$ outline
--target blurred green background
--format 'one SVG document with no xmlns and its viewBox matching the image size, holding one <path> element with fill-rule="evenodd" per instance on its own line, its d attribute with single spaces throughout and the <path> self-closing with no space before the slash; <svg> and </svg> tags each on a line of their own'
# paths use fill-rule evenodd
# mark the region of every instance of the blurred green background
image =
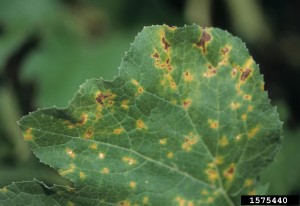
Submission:
<svg viewBox="0 0 300 206">
<path fill-rule="evenodd" d="M 12 182 L 37 178 L 49 184 L 65 184 L 67 181 L 59 177 L 57 173 L 41 163 L 33 156 L 22 138 L 16 122 L 21 117 L 38 108 L 50 107 L 54 105 L 61 107 L 66 107 L 79 87 L 86 79 L 97 78 L 112 79 L 118 72 L 118 68 L 125 51 L 129 50 L 130 44 L 138 32 L 145 26 L 165 23 L 169 25 L 181 26 L 194 23 L 204 26 L 220 27 L 240 37 L 247 45 L 251 54 L 260 65 L 261 71 L 264 75 L 267 89 L 273 105 L 277 105 L 281 118 L 284 123 L 284 137 L 282 149 L 276 160 L 261 176 L 261 181 L 270 183 L 269 194 L 300 194 L 300 69 L 300 1 L 296 0 L 285 1 L 281 0 L 222 0 L 149 0 L 145 1 L 131 0 L 0 0 L 0 188 Z"/>
</svg>

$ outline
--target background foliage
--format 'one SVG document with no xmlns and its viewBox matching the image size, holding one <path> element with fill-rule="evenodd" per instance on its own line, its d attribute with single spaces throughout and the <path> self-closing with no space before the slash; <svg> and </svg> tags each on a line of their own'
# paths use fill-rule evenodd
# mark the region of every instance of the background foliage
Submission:
<svg viewBox="0 0 300 206">
<path fill-rule="evenodd" d="M 57 173 L 40 163 L 34 158 L 21 136 L 16 122 L 20 117 L 37 108 L 49 107 L 54 105 L 64 108 L 86 78 L 97 78 L 112 79 L 116 74 L 121 59 L 137 32 L 141 30 L 144 25 L 163 24 L 182 26 L 185 24 L 196 23 L 203 26 L 211 26 L 223 28 L 245 41 L 253 57 L 260 65 L 261 71 L 265 76 L 266 87 L 274 105 L 278 105 L 281 118 L 285 123 L 283 146 L 281 153 L 277 156 L 276 161 L 262 176 L 263 182 L 270 182 L 269 194 L 300 194 L 300 163 L 299 159 L 300 133 L 300 92 L 299 88 L 300 66 L 300 42 L 299 29 L 300 19 L 298 13 L 300 6 L 300 1 L 267 0 L 263 1 L 246 0 L 242 1 L 236 0 L 219 1 L 215 0 L 176 0 L 150 0 L 142 3 L 137 0 L 119 1 L 73 0 L 12 0 L 8 1 L 0 1 L 0 156 L 0 188 L 14 181 L 27 180 L 37 178 L 48 184 L 56 183 L 63 184 L 67 181 L 59 177 Z"/>
</svg>

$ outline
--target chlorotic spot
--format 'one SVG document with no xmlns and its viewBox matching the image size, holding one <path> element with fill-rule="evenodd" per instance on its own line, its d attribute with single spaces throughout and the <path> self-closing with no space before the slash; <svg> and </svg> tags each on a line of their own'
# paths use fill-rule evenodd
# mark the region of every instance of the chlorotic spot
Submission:
<svg viewBox="0 0 300 206">
<path fill-rule="evenodd" d="M 249 190 L 248 195 L 256 195 L 257 194 L 254 188 L 253 190 L 250 191 Z"/>
<path fill-rule="evenodd" d="M 242 114 L 241 118 L 244 122 L 247 118 L 247 114 Z"/>
<path fill-rule="evenodd" d="M 232 77 L 234 78 L 236 76 L 237 70 L 236 68 L 233 68 L 231 74 Z"/>
<path fill-rule="evenodd" d="M 189 108 L 192 102 L 192 100 L 191 99 L 187 99 L 183 101 L 183 108 L 185 109 Z"/>
<path fill-rule="evenodd" d="M 75 203 L 74 203 L 70 201 L 68 201 L 67 206 L 75 206 Z"/>
<path fill-rule="evenodd" d="M 121 103 L 121 107 L 126 110 L 128 110 L 129 106 L 128 107 L 129 101 L 130 100 L 123 100 Z"/>
<path fill-rule="evenodd" d="M 131 203 L 127 200 L 125 200 L 118 203 L 120 204 L 118 205 L 123 206 L 131 206 Z"/>
<path fill-rule="evenodd" d="M 263 81 L 260 85 L 260 90 L 263 91 L 264 91 L 264 87 L 265 83 Z"/>
<path fill-rule="evenodd" d="M 136 121 L 136 125 L 138 129 L 147 129 L 147 125 L 140 119 Z"/>
<path fill-rule="evenodd" d="M 78 123 L 79 125 L 83 125 L 87 122 L 88 118 L 88 115 L 84 113 L 81 115 L 80 121 L 79 119 Z"/>
<path fill-rule="evenodd" d="M 241 104 L 240 103 L 232 102 L 231 102 L 230 106 L 232 110 L 236 110 L 236 109 L 240 108 Z"/>
<path fill-rule="evenodd" d="M 74 164 L 70 164 L 69 166 L 70 167 L 64 170 L 60 170 L 59 173 L 63 176 L 64 176 L 70 173 L 73 173 L 76 167 Z"/>
<path fill-rule="evenodd" d="M 236 136 L 235 139 L 237 141 L 239 141 L 241 139 L 241 135 L 240 134 Z"/>
<path fill-rule="evenodd" d="M 128 164 L 129 165 L 134 165 L 138 162 L 136 160 L 130 157 L 126 157 L 126 156 L 122 158 L 122 161 Z"/>
<path fill-rule="evenodd" d="M 132 181 L 129 183 L 129 185 L 131 189 L 135 189 L 136 187 L 136 182 Z"/>
<path fill-rule="evenodd" d="M 205 171 L 205 172 L 207 175 L 209 181 L 213 183 L 217 180 L 219 176 L 218 175 L 217 171 L 214 169 L 210 168 Z"/>
<path fill-rule="evenodd" d="M 131 79 L 131 83 L 135 85 L 135 86 L 139 86 L 139 84 L 137 80 L 133 79 L 132 81 Z"/>
<path fill-rule="evenodd" d="M 229 143 L 228 138 L 225 136 L 223 136 L 219 141 L 220 146 L 223 147 L 227 146 Z"/>
<path fill-rule="evenodd" d="M 251 129 L 250 130 L 247 134 L 249 138 L 253 138 L 259 131 L 260 130 L 260 126 L 258 125 L 256 126 Z"/>
<path fill-rule="evenodd" d="M 252 98 L 252 96 L 250 95 L 245 95 L 242 97 L 246 100 L 251 100 Z"/>
<path fill-rule="evenodd" d="M 71 148 L 66 148 L 65 150 L 68 156 L 69 156 L 74 159 L 76 155 L 73 151 L 74 150 L 69 149 Z"/>
<path fill-rule="evenodd" d="M 164 145 L 167 143 L 167 138 L 164 138 L 159 140 L 159 144 Z"/>
<path fill-rule="evenodd" d="M 171 79 L 170 84 L 171 89 L 175 90 L 177 87 L 176 83 L 172 80 Z"/>
<path fill-rule="evenodd" d="M 209 194 L 208 190 L 204 189 L 202 191 L 201 189 L 201 194 L 204 195 L 208 195 Z"/>
<path fill-rule="evenodd" d="M 110 171 L 109 170 L 107 167 L 104 167 L 101 171 L 102 174 L 109 174 Z"/>
<path fill-rule="evenodd" d="M 100 159 L 104 159 L 105 158 L 105 154 L 103 153 L 99 153 L 99 155 L 98 155 Z"/>
<path fill-rule="evenodd" d="M 221 49 L 221 54 L 225 56 L 230 52 L 231 48 L 232 47 L 226 46 L 225 47 Z"/>
<path fill-rule="evenodd" d="M 206 202 L 209 203 L 213 203 L 214 202 L 214 198 L 212 197 L 208 197 Z"/>
<path fill-rule="evenodd" d="M 30 141 L 33 140 L 32 129 L 33 128 L 30 128 L 26 130 L 23 136 L 24 136 L 24 140 L 26 141 Z"/>
<path fill-rule="evenodd" d="M 215 76 L 217 73 L 217 69 L 214 67 L 210 65 L 208 67 L 208 71 L 204 73 L 203 74 L 204 77 L 209 78 Z"/>
<path fill-rule="evenodd" d="M 249 187 L 253 185 L 254 181 L 253 179 L 249 178 L 245 180 L 244 185 L 245 187 Z"/>
<path fill-rule="evenodd" d="M 217 165 L 221 165 L 222 164 L 224 160 L 223 156 L 219 155 L 218 154 L 215 158 L 215 162 Z"/>
<path fill-rule="evenodd" d="M 253 109 L 253 106 L 251 105 L 249 105 L 247 109 L 250 113 Z"/>
<path fill-rule="evenodd" d="M 97 149 L 97 144 L 95 143 L 93 143 L 89 145 L 89 148 L 95 150 Z"/>
<path fill-rule="evenodd" d="M 210 119 L 208 121 L 210 128 L 215 129 L 217 129 L 219 125 L 218 126 L 218 121 L 217 121 Z"/>
<path fill-rule="evenodd" d="M 186 152 L 190 152 L 192 149 L 193 145 L 194 145 L 199 141 L 199 137 L 197 135 L 193 135 L 191 132 L 190 134 L 184 137 L 184 141 L 182 145 L 182 149 L 186 151 Z"/>
<path fill-rule="evenodd" d="M 93 132 L 90 130 L 89 130 L 85 133 L 84 138 L 87 139 L 91 139 L 93 135 Z"/>
<path fill-rule="evenodd" d="M 142 202 L 144 204 L 148 204 L 149 202 L 149 198 L 146 196 L 144 196 Z"/>
<path fill-rule="evenodd" d="M 236 167 L 234 163 L 231 163 L 229 167 L 230 168 L 225 169 L 223 173 L 224 176 L 227 180 L 232 181 L 234 176 L 235 170 Z"/>
<path fill-rule="evenodd" d="M 174 157 L 174 153 L 172 152 L 168 152 L 167 157 L 170 159 Z"/>
<path fill-rule="evenodd" d="M 185 71 L 183 74 L 183 77 L 185 81 L 189 82 L 193 80 L 193 76 L 189 71 Z"/>
<path fill-rule="evenodd" d="M 114 130 L 113 133 L 117 135 L 121 134 L 124 130 L 123 128 L 118 128 Z"/>
<path fill-rule="evenodd" d="M 85 179 L 86 176 L 84 172 L 80 171 L 79 176 L 81 180 Z"/>
<path fill-rule="evenodd" d="M 8 192 L 8 189 L 6 187 L 2 187 L 4 188 L 0 189 L 0 191 L 4 193 Z"/>
</svg>

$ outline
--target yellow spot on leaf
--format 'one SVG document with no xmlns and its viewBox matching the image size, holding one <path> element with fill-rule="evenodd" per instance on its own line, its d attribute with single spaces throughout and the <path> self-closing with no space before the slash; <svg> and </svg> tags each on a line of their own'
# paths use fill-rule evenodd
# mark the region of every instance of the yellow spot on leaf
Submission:
<svg viewBox="0 0 300 206">
<path fill-rule="evenodd" d="M 101 171 L 102 174 L 109 174 L 110 171 L 109 170 L 107 167 L 104 167 Z"/>
<path fill-rule="evenodd" d="M 85 133 L 84 138 L 87 139 L 91 139 L 93 135 L 93 132 L 90 130 L 89 130 Z"/>
<path fill-rule="evenodd" d="M 253 185 L 254 181 L 255 180 L 249 178 L 245 180 L 244 185 L 245 187 L 249 187 Z"/>
<path fill-rule="evenodd" d="M 249 191 L 248 194 L 249 195 L 256 195 L 256 192 L 254 188 L 253 190 Z"/>
<path fill-rule="evenodd" d="M 242 97 L 246 100 L 250 100 L 249 101 L 253 98 L 252 97 L 251 95 L 245 95 Z"/>
<path fill-rule="evenodd" d="M 214 202 L 214 198 L 212 197 L 208 197 L 207 199 L 207 203 L 213 203 Z"/>
<path fill-rule="evenodd" d="M 30 128 L 26 130 L 24 134 L 24 139 L 25 141 L 29 141 L 33 140 L 32 129 L 33 128 Z"/>
<path fill-rule="evenodd" d="M 147 129 L 147 125 L 141 120 L 140 119 L 136 121 L 136 125 L 138 129 Z"/>
<path fill-rule="evenodd" d="M 208 65 L 208 71 L 204 73 L 203 74 L 204 77 L 209 78 L 216 75 L 217 73 L 217 69 L 214 67 L 210 65 Z"/>
<path fill-rule="evenodd" d="M 138 162 L 136 160 L 130 157 L 126 157 L 126 156 L 122 158 L 122 162 L 123 161 L 128 164 L 130 165 L 134 165 Z"/>
<path fill-rule="evenodd" d="M 70 164 L 70 167 L 65 170 L 60 170 L 59 173 L 63 176 L 64 176 L 70 173 L 73 173 L 76 167 L 74 164 Z"/>
<path fill-rule="evenodd" d="M 231 102 L 230 106 L 232 110 L 236 110 L 236 109 L 240 108 L 241 104 L 240 103 L 232 102 Z"/>
<path fill-rule="evenodd" d="M 230 168 L 225 169 L 223 173 L 224 176 L 227 180 L 232 181 L 235 173 L 235 169 L 236 167 L 234 163 L 231 163 L 229 167 Z"/>
<path fill-rule="evenodd" d="M 87 122 L 88 118 L 88 115 L 84 113 L 81 115 L 80 121 L 79 119 L 78 123 L 79 125 L 83 125 Z"/>
<path fill-rule="evenodd" d="M 219 141 L 220 146 L 223 147 L 227 146 L 229 143 L 228 138 L 225 136 L 223 136 Z"/>
<path fill-rule="evenodd" d="M 189 135 L 184 137 L 184 143 L 182 145 L 182 149 L 186 151 L 187 152 L 191 151 L 192 150 L 192 146 L 196 144 L 199 140 L 199 137 L 198 136 L 191 133 Z"/>
<path fill-rule="evenodd" d="M 136 182 L 132 181 L 129 183 L 130 188 L 135 189 L 136 187 Z"/>
<path fill-rule="evenodd" d="M 123 100 L 121 103 L 121 107 L 126 110 L 130 107 L 128 105 L 129 101 L 130 100 Z"/>
<path fill-rule="evenodd" d="M 210 128 L 215 129 L 219 128 L 218 127 L 218 121 L 217 121 L 210 119 L 209 118 L 208 122 L 210 126 Z"/>
<path fill-rule="evenodd" d="M 97 144 L 95 143 L 93 143 L 88 147 L 94 150 L 98 149 L 97 148 Z"/>
<path fill-rule="evenodd" d="M 258 125 L 253 128 L 248 132 L 248 136 L 249 138 L 253 138 L 258 132 L 260 130 L 260 126 Z"/>
<path fill-rule="evenodd" d="M 104 159 L 105 158 L 105 154 L 103 153 L 99 153 L 99 155 L 98 155 L 100 159 Z"/>
<path fill-rule="evenodd" d="M 173 98 L 172 98 L 170 102 L 172 103 L 170 104 L 176 105 L 177 104 L 177 100 Z"/>
<path fill-rule="evenodd" d="M 192 100 L 191 99 L 187 99 L 183 101 L 183 108 L 186 109 L 190 107 Z"/>
<path fill-rule="evenodd" d="M 118 128 L 114 130 L 113 133 L 117 135 L 122 133 L 124 130 L 123 128 Z"/>
<path fill-rule="evenodd" d="M 8 192 L 8 189 L 6 187 L 2 187 L 4 188 L 0 189 L 0 191 L 4 193 Z"/>
<path fill-rule="evenodd" d="M 177 196 L 175 200 L 177 201 L 178 205 L 179 206 L 186 206 L 187 200 L 186 200 L 183 198 L 179 196 L 178 197 Z"/>
<path fill-rule="evenodd" d="M 210 182 L 214 183 L 218 178 L 219 177 L 217 171 L 214 169 L 208 169 L 204 172 L 206 172 L 208 179 Z"/>
<path fill-rule="evenodd" d="M 236 136 L 235 139 L 237 141 L 239 141 L 241 139 L 241 135 L 240 134 Z"/>
<path fill-rule="evenodd" d="M 79 174 L 79 176 L 81 180 L 85 179 L 86 176 L 84 172 L 81 171 Z"/>
<path fill-rule="evenodd" d="M 131 203 L 127 200 L 125 200 L 118 203 L 120 204 L 118 205 L 123 206 L 131 206 Z"/>
<path fill-rule="evenodd" d="M 131 83 L 135 85 L 135 86 L 139 86 L 139 84 L 137 80 L 133 79 L 132 81 L 131 79 Z"/>
<path fill-rule="evenodd" d="M 243 68 L 250 68 L 254 62 L 252 57 L 249 57 L 246 61 L 244 65 L 243 64 Z"/>
<path fill-rule="evenodd" d="M 210 193 L 205 189 L 204 188 L 201 192 L 202 195 L 208 195 Z"/>
<path fill-rule="evenodd" d="M 241 118 L 244 122 L 247 118 L 247 114 L 242 114 Z"/>
<path fill-rule="evenodd" d="M 263 91 L 264 91 L 264 87 L 265 83 L 263 81 L 260 86 L 260 90 Z"/>
<path fill-rule="evenodd" d="M 183 73 L 184 80 L 188 82 L 192 81 L 193 79 L 193 75 L 188 71 L 187 71 Z"/>
<path fill-rule="evenodd" d="M 76 154 L 69 148 L 66 148 L 65 150 L 67 154 L 68 155 L 72 158 L 75 158 Z"/>
<path fill-rule="evenodd" d="M 141 85 L 138 89 L 138 94 L 140 94 L 144 92 L 143 86 L 142 88 Z"/>
<path fill-rule="evenodd" d="M 223 156 L 219 155 L 218 154 L 215 158 L 215 163 L 218 165 L 222 164 L 224 160 Z"/>
<path fill-rule="evenodd" d="M 177 87 L 176 83 L 172 80 L 171 82 L 170 80 L 170 85 L 171 89 L 175 90 Z"/>
<path fill-rule="evenodd" d="M 167 155 L 168 158 L 173 158 L 174 154 L 173 152 L 169 152 Z"/>
<path fill-rule="evenodd" d="M 249 112 L 253 110 L 253 106 L 251 105 L 249 105 L 247 109 Z"/>
<path fill-rule="evenodd" d="M 70 201 L 68 201 L 67 206 L 75 206 L 75 203 L 74 203 Z"/>
<path fill-rule="evenodd" d="M 167 138 L 164 138 L 159 140 L 159 144 L 164 145 L 167 143 Z"/>
<path fill-rule="evenodd" d="M 142 199 L 143 204 L 148 204 L 149 202 L 149 198 L 145 196 L 144 198 L 143 196 L 143 201 Z"/>
</svg>

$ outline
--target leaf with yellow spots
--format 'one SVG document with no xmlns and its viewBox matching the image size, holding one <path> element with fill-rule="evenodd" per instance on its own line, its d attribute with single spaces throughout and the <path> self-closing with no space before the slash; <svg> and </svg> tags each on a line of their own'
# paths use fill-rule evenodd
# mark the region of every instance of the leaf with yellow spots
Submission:
<svg viewBox="0 0 300 206">
<path fill-rule="evenodd" d="M 145 27 L 138 35 L 121 63 L 119 74 L 113 81 L 92 79 L 83 84 L 68 107 L 64 109 L 51 108 L 39 110 L 22 118 L 19 123 L 24 135 L 24 139 L 40 161 L 54 168 L 61 175 L 74 183 L 72 192 L 53 187 L 47 197 L 61 205 L 155 205 L 177 205 L 181 206 L 214 205 L 230 206 L 239 205 L 239 195 L 257 192 L 259 183 L 256 179 L 262 169 L 271 163 L 279 148 L 281 136 L 281 123 L 275 108 L 271 106 L 267 94 L 263 89 L 263 79 L 258 67 L 241 40 L 222 30 L 215 28 L 204 28 L 194 25 L 180 28 L 164 26 Z M 11 185 L 0 191 L 0 204 L 16 197 L 7 194 L 11 191 L 21 195 L 19 199 L 43 193 L 41 188 L 48 189 L 43 185 L 32 182 L 18 184 L 23 192 L 31 188 L 31 193 L 16 192 Z"/>
</svg>

